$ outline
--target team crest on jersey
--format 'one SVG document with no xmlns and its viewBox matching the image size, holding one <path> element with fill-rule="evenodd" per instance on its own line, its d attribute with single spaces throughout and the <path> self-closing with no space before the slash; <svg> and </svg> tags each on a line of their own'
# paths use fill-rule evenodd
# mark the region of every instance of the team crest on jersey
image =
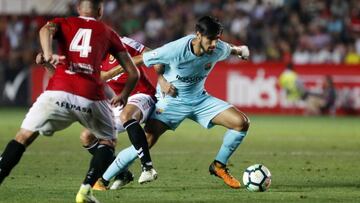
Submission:
<svg viewBox="0 0 360 203">
<path fill-rule="evenodd" d="M 109 58 L 109 64 L 111 64 L 115 63 L 116 60 L 113 55 L 110 55 Z"/>
<path fill-rule="evenodd" d="M 203 69 L 207 70 L 210 70 L 212 66 L 212 63 L 207 63 L 206 65 L 205 63 L 205 68 Z"/>
<path fill-rule="evenodd" d="M 164 110 L 162 109 L 157 108 L 155 112 L 156 114 L 160 114 L 164 112 Z"/>
</svg>

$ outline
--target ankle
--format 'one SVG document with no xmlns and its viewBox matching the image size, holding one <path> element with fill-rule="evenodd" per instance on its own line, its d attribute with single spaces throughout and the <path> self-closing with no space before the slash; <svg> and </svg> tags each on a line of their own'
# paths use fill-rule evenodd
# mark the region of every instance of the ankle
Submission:
<svg viewBox="0 0 360 203">
<path fill-rule="evenodd" d="M 213 162 L 216 167 L 225 168 L 226 166 L 226 164 L 224 164 L 216 160 L 213 161 Z"/>
</svg>

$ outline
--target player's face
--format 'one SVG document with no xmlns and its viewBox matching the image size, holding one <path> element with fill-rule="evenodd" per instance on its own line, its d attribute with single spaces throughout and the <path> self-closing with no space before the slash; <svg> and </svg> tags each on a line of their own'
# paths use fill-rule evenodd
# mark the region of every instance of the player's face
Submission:
<svg viewBox="0 0 360 203">
<path fill-rule="evenodd" d="M 219 36 L 211 37 L 206 36 L 202 35 L 201 38 L 200 44 L 203 51 L 208 54 L 212 54 L 216 47 L 216 45 L 219 39 Z"/>
</svg>

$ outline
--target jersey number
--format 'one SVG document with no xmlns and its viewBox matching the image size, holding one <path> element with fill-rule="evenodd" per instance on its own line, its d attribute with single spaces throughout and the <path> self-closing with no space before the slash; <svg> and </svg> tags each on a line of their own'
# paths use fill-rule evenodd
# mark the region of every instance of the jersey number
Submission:
<svg viewBox="0 0 360 203">
<path fill-rule="evenodd" d="M 90 42 L 92 31 L 91 29 L 86 29 L 80 28 L 75 35 L 72 41 L 71 40 L 70 49 L 68 50 L 75 52 L 80 52 L 80 57 L 85 58 L 89 56 L 87 55 L 91 52 L 92 48 L 90 45 Z"/>
</svg>

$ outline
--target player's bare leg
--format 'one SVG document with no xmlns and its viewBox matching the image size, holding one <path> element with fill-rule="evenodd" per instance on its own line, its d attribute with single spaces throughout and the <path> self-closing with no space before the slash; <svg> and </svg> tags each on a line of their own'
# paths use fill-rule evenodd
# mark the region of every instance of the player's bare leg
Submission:
<svg viewBox="0 0 360 203">
<path fill-rule="evenodd" d="M 34 132 L 24 129 L 20 129 L 13 140 L 11 140 L 8 144 L 0 157 L 0 184 L 2 183 L 5 178 L 6 177 L 10 174 L 11 170 L 15 167 L 20 160 L 27 146 L 28 146 L 37 138 L 39 134 L 38 132 Z"/>
<path fill-rule="evenodd" d="M 99 144 L 99 142 L 98 138 L 94 137 L 96 136 L 92 134 L 90 130 L 86 129 L 82 129 L 84 130 L 80 133 L 80 140 L 83 147 L 92 155 L 94 155 L 95 151 Z"/>
<path fill-rule="evenodd" d="M 228 160 L 232 154 L 237 148 L 240 144 L 247 133 L 248 129 L 250 125 L 250 122 L 248 118 L 245 114 L 233 107 L 232 107 L 222 112 L 212 119 L 212 123 L 216 125 L 221 125 L 229 129 L 224 136 L 223 143 L 213 163 L 209 166 L 209 173 L 215 175 L 223 179 L 226 184 L 233 188 L 240 188 L 240 182 L 234 177 L 230 173 L 226 165 Z"/>
</svg>

